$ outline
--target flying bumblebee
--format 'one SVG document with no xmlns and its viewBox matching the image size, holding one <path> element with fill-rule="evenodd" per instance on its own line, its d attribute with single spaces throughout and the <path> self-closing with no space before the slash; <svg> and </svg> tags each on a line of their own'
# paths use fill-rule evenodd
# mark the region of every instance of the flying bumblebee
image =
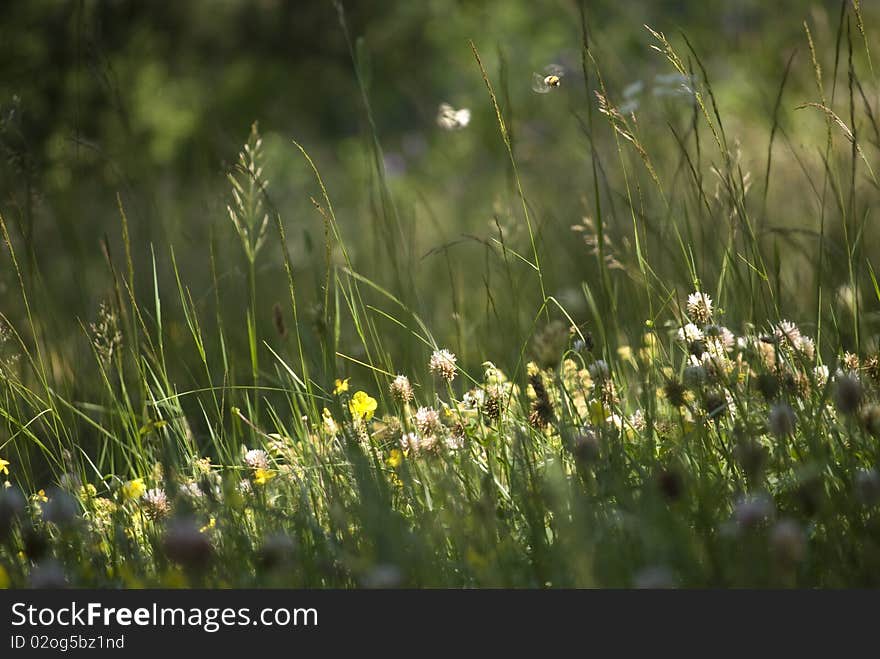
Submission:
<svg viewBox="0 0 880 659">
<path fill-rule="evenodd" d="M 533 73 L 532 88 L 534 92 L 543 94 L 548 93 L 552 90 L 560 87 L 562 78 L 564 74 L 564 69 L 560 66 L 556 64 L 551 64 L 544 68 L 543 74 L 537 73 Z"/>
</svg>

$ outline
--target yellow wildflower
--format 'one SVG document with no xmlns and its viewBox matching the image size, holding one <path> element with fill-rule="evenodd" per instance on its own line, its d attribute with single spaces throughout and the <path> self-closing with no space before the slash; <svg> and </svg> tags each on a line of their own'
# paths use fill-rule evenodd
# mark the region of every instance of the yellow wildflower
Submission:
<svg viewBox="0 0 880 659">
<path fill-rule="evenodd" d="M 387 465 L 394 469 L 396 469 L 402 463 L 403 459 L 403 452 L 399 449 L 392 449 L 386 461 Z"/>
<path fill-rule="evenodd" d="M 8 466 L 10 462 L 1 458 L 0 459 L 0 473 L 9 475 L 9 471 Z"/>
<path fill-rule="evenodd" d="M 126 482 L 122 487 L 122 495 L 124 500 L 135 500 L 140 499 L 147 489 L 142 478 L 138 478 Z"/>
<path fill-rule="evenodd" d="M 264 485 L 276 476 L 275 472 L 269 469 L 261 468 L 257 468 L 254 473 L 254 482 L 258 485 Z"/>
<path fill-rule="evenodd" d="M 200 528 L 200 533 L 204 533 L 213 529 L 216 527 L 216 519 L 214 516 L 210 516 L 207 524 Z"/>
<path fill-rule="evenodd" d="M 358 391 L 353 396 L 349 404 L 349 408 L 353 416 L 359 419 L 368 420 L 372 417 L 378 405 L 376 400 L 363 391 Z"/>
<path fill-rule="evenodd" d="M 40 489 L 33 497 L 35 501 L 40 502 L 48 502 L 48 498 L 46 494 L 44 489 Z"/>
<path fill-rule="evenodd" d="M 350 378 L 346 378 L 344 379 L 336 379 L 334 389 L 333 391 L 334 395 L 339 395 L 349 390 L 349 382 Z"/>
</svg>

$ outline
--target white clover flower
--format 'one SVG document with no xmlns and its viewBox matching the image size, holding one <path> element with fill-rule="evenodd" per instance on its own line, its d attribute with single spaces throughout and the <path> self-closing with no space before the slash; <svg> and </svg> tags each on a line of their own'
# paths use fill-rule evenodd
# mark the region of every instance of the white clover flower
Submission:
<svg viewBox="0 0 880 659">
<path fill-rule="evenodd" d="M 787 342 L 790 346 L 799 347 L 801 340 L 801 334 L 799 328 L 792 322 L 787 320 L 783 320 L 774 326 L 774 335 L 780 343 Z"/>
<path fill-rule="evenodd" d="M 450 382 L 454 379 L 456 372 L 456 357 L 453 353 L 446 349 L 440 349 L 433 352 L 429 362 L 429 368 L 431 372 Z"/>
<path fill-rule="evenodd" d="M 266 469 L 269 467 L 268 454 L 263 449 L 252 449 L 245 452 L 243 459 L 245 464 L 250 468 L 254 470 L 261 469 Z"/>
<path fill-rule="evenodd" d="M 712 299 L 706 294 L 698 291 L 689 295 L 686 306 L 689 317 L 698 323 L 705 324 L 711 320 L 713 311 L 713 306 Z"/>
<path fill-rule="evenodd" d="M 400 444 L 401 448 L 414 454 L 429 452 L 434 451 L 437 445 L 437 440 L 433 435 L 427 436 L 422 436 L 416 433 L 411 432 L 403 435 L 400 440 Z"/>
<path fill-rule="evenodd" d="M 699 341 L 703 339 L 703 332 L 694 323 L 688 323 L 677 331 L 679 340 L 686 343 L 690 343 L 695 341 Z"/>
<path fill-rule="evenodd" d="M 152 520 L 157 520 L 163 518 L 169 514 L 171 510 L 171 505 L 165 492 L 159 488 L 154 488 L 147 491 L 140 500 L 140 504 L 146 517 Z"/>
<path fill-rule="evenodd" d="M 812 338 L 805 336 L 801 336 L 800 340 L 796 346 L 799 352 L 804 355 L 807 359 L 812 360 L 815 355 L 815 343 Z"/>
<path fill-rule="evenodd" d="M 414 395 L 413 388 L 407 376 L 400 374 L 402 375 L 397 375 L 391 383 L 389 388 L 392 395 L 398 402 L 405 404 L 412 402 Z"/>
<path fill-rule="evenodd" d="M 484 389 L 476 388 L 470 390 L 464 394 L 462 401 L 467 409 L 476 409 L 480 407 L 484 404 L 486 396 Z"/>
<path fill-rule="evenodd" d="M 435 409 L 426 407 L 420 407 L 415 414 L 415 423 L 418 430 L 423 437 L 436 435 L 441 430 L 442 425 L 439 413 Z"/>
<path fill-rule="evenodd" d="M 459 450 L 463 449 L 465 445 L 464 438 L 460 436 L 456 437 L 457 436 L 449 435 L 445 440 L 445 444 L 447 449 L 452 450 Z"/>
<path fill-rule="evenodd" d="M 719 337 L 725 348 L 728 352 L 733 350 L 737 340 L 733 332 L 726 327 L 722 326 L 720 329 L 720 337 Z"/>
<path fill-rule="evenodd" d="M 731 351 L 736 343 L 736 338 L 732 332 L 726 327 L 717 325 L 708 325 L 703 328 L 703 335 L 708 339 L 712 339 L 720 343 L 723 347 L 725 351 Z"/>
</svg>

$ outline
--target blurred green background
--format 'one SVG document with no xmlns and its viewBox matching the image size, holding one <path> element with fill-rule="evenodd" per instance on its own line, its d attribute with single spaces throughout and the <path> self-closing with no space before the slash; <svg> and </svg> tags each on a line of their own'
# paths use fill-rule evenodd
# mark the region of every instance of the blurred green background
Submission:
<svg viewBox="0 0 880 659">
<path fill-rule="evenodd" d="M 269 199 L 285 222 L 305 323 L 320 315 L 324 228 L 309 197 L 320 198 L 313 175 L 291 139 L 299 140 L 320 168 L 356 269 L 413 306 L 435 334 L 469 365 L 512 353 L 537 310 L 537 280 L 526 266 L 506 268 L 498 256 L 500 240 L 523 255 L 531 253 L 494 112 L 467 40 L 475 40 L 504 110 L 539 239 L 548 293 L 557 297 L 578 322 L 589 317 L 581 285 L 603 276 L 589 245 L 571 228 L 594 214 L 599 189 L 611 250 L 623 268 L 612 273 L 623 282 L 633 270 L 632 222 L 613 134 L 596 112 L 595 77 L 583 84 L 581 18 L 577 2 L 516 0 L 388 0 L 345 3 L 347 25 L 365 82 L 400 231 L 392 240 L 382 233 L 380 187 L 365 110 L 338 12 L 331 2 L 217 0 L 184 2 L 14 0 L 0 3 L 0 203 L 37 305 L 56 310 L 42 321 L 57 343 L 84 344 L 77 317 L 88 324 L 112 289 L 101 241 L 106 237 L 116 268 L 123 263 L 117 193 L 129 215 L 140 294 L 150 295 L 151 246 L 155 249 L 160 286 L 174 300 L 171 246 L 196 303 L 214 314 L 208 243 L 216 245 L 220 312 L 234 337 L 245 340 L 246 276 L 241 250 L 225 208 L 231 197 L 227 176 L 255 120 L 264 138 Z M 815 268 L 816 199 L 809 193 L 805 169 L 820 174 L 825 120 L 818 112 L 794 108 L 817 97 L 802 21 L 809 21 L 830 90 L 841 2 L 832 0 L 599 0 L 586 3 L 593 52 L 612 101 L 622 105 L 627 87 L 642 80 L 636 121 L 664 185 L 673 190 L 685 171 L 673 134 L 686 135 L 695 111 L 689 98 L 652 94 L 654 76 L 672 72 L 643 24 L 665 33 L 686 54 L 680 32 L 686 33 L 708 72 L 731 141 L 736 141 L 760 203 L 776 97 L 790 56 L 795 56 L 778 115 L 773 177 L 766 204 L 755 204 L 769 255 L 783 253 L 779 284 L 780 313 L 799 319 L 816 319 L 816 292 L 805 286 Z M 684 204 L 662 211 L 652 199 L 651 182 L 635 158 L 628 161 L 630 180 L 643 193 L 648 258 L 660 274 L 688 288 L 679 249 L 665 227 L 688 221 Z M 272 307 L 287 295 L 281 253 L 274 227 L 258 264 L 261 335 L 272 336 Z M 690 227 L 691 247 L 711 293 L 719 261 L 711 253 L 722 232 L 704 219 Z M 568 72 L 558 93 L 539 95 L 531 91 L 532 74 L 554 61 Z M 462 131 L 443 132 L 434 121 L 439 103 L 472 109 L 472 123 Z M 15 273 L 6 266 L 0 273 L 0 299 L 9 318 L 21 317 Z M 621 326 L 643 327 L 643 305 L 615 305 Z M 862 2 L 870 34 L 876 34 L 877 2 Z M 179 314 L 171 313 L 170 340 L 186 341 Z M 590 145 L 601 155 L 599 184 L 594 188 Z M 710 139 L 705 133 L 707 190 L 712 191 Z M 876 136 L 866 133 L 863 147 L 876 156 Z M 501 285 L 521 299 L 492 299 Z M 584 128 L 591 107 L 597 127 L 590 138 Z M 865 93 L 875 99 L 877 86 L 864 79 Z M 864 235 L 867 254 L 877 236 Z M 828 218 L 832 246 L 836 224 Z M 65 365 L 76 372 L 77 356 Z"/>
</svg>

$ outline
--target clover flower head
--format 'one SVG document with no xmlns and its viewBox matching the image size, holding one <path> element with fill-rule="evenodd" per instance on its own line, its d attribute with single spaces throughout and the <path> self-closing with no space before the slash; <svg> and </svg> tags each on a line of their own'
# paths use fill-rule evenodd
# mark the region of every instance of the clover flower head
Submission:
<svg viewBox="0 0 880 659">
<path fill-rule="evenodd" d="M 170 513 L 171 507 L 170 503 L 166 494 L 161 488 L 154 488 L 147 491 L 141 499 L 141 505 L 146 517 L 152 520 L 156 520 L 164 518 Z"/>
<path fill-rule="evenodd" d="M 392 395 L 397 401 L 403 404 L 407 404 L 413 401 L 414 397 L 413 387 L 407 376 L 400 374 L 402 375 L 397 375 L 391 383 L 389 388 Z"/>
<path fill-rule="evenodd" d="M 442 425 L 439 413 L 435 409 L 426 407 L 420 407 L 415 414 L 415 424 L 420 434 L 425 437 L 438 434 L 442 427 Z"/>
<path fill-rule="evenodd" d="M 434 351 L 429 361 L 429 368 L 432 373 L 441 377 L 449 383 L 454 379 L 456 372 L 456 357 L 453 353 L 446 349 L 440 349 Z"/>
<path fill-rule="evenodd" d="M 703 339 L 703 333 L 698 326 L 692 323 L 688 323 L 678 330 L 678 336 L 679 340 L 686 343 L 690 343 L 695 341 L 699 341 Z"/>
<path fill-rule="evenodd" d="M 713 312 L 713 303 L 711 297 L 702 292 L 698 291 L 689 295 L 686 306 L 688 315 L 692 320 L 704 325 L 711 320 Z"/>
<path fill-rule="evenodd" d="M 799 329 L 793 322 L 786 320 L 781 320 L 774 328 L 773 332 L 776 339 L 781 343 L 787 343 L 796 348 L 800 346 L 802 337 Z"/>
<path fill-rule="evenodd" d="M 252 449 L 245 452 L 243 459 L 245 464 L 252 470 L 267 469 L 269 465 L 268 454 L 263 449 Z"/>
<path fill-rule="evenodd" d="M 411 432 L 403 435 L 400 440 L 400 446 L 402 450 L 407 451 L 413 454 L 417 454 L 431 452 L 435 450 L 437 446 L 437 441 L 435 435 L 428 435 L 424 436 Z"/>
</svg>

